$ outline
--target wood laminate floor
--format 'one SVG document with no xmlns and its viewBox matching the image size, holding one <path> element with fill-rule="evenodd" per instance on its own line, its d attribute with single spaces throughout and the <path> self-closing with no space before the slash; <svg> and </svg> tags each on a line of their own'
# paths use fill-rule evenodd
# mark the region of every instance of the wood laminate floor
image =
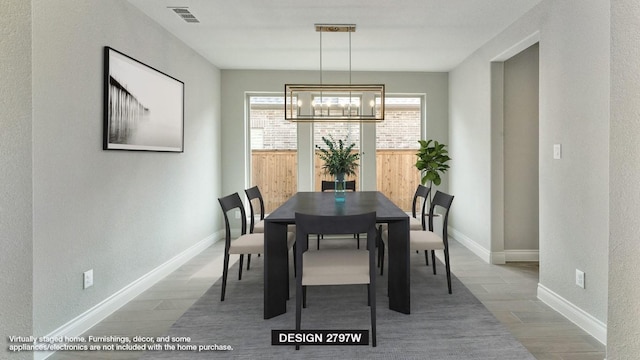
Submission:
<svg viewBox="0 0 640 360">
<path fill-rule="evenodd" d="M 537 299 L 538 263 L 509 263 L 505 265 L 491 265 L 484 262 L 465 247 L 452 240 L 451 247 L 451 270 L 473 293 L 512 333 L 538 360 L 601 360 L 605 358 L 605 346 L 558 313 Z M 173 324 L 221 275 L 224 244 L 220 241 L 210 247 L 85 333 L 85 337 L 90 335 L 153 336 L 163 336 Z M 113 352 L 58 352 L 48 358 L 52 360 L 88 359 L 137 359 L 142 353 L 134 351 Z M 424 262 L 424 254 L 411 253 L 411 261 Z M 237 281 L 237 274 L 230 274 L 229 281 Z M 262 271 L 260 267 L 249 271 Z M 238 260 L 236 255 L 231 261 Z"/>
</svg>

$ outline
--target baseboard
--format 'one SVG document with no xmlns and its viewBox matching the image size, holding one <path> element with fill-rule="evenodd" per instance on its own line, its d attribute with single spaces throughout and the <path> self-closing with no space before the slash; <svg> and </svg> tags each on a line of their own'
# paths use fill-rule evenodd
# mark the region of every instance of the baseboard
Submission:
<svg viewBox="0 0 640 360">
<path fill-rule="evenodd" d="M 88 310 L 45 336 L 51 338 L 80 336 L 88 330 L 110 315 L 174 271 L 213 244 L 224 237 L 224 233 L 219 231 L 202 240 L 123 288 Z M 42 360 L 51 356 L 54 352 L 34 352 L 34 360 Z"/>
<path fill-rule="evenodd" d="M 449 226 L 449 234 L 457 241 L 474 253 L 484 261 L 491 264 L 504 264 L 507 262 L 535 262 L 539 261 L 539 250 L 508 250 L 497 252 L 493 252 L 483 247 L 475 241 L 461 232 Z"/>
<path fill-rule="evenodd" d="M 539 250 L 504 250 L 505 262 L 539 262 Z"/>
<path fill-rule="evenodd" d="M 604 345 L 606 346 L 607 329 L 607 325 L 586 312 L 573 304 L 554 292 L 542 285 L 538 283 L 537 297 L 543 302 L 577 325 Z"/>
<path fill-rule="evenodd" d="M 467 236 L 461 232 L 451 227 L 448 227 L 448 232 L 454 239 L 467 248 L 483 260 L 488 263 L 492 263 L 492 255 L 489 251 Z"/>
<path fill-rule="evenodd" d="M 499 251 L 501 252 L 491 252 L 490 255 L 490 263 L 496 265 L 501 265 L 506 264 L 507 258 L 507 254 L 503 251 Z"/>
</svg>

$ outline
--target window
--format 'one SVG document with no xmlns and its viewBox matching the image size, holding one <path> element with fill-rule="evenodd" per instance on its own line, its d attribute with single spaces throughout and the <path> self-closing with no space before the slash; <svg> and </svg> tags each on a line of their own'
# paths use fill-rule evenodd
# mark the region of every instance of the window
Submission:
<svg viewBox="0 0 640 360">
<path fill-rule="evenodd" d="M 297 192 L 297 129 L 295 123 L 284 120 L 284 96 L 265 96 L 249 95 L 249 115 L 251 150 L 251 186 L 259 186 L 265 202 L 265 211 L 268 213 L 274 210 Z"/>
<path fill-rule="evenodd" d="M 377 189 L 383 193 L 403 210 L 410 211 L 415 190 L 420 182 L 420 174 L 415 167 L 416 153 L 419 148 L 418 142 L 421 138 L 422 118 L 422 96 L 399 97 L 387 96 L 385 102 L 385 121 L 376 124 L 376 147 Z"/>
</svg>

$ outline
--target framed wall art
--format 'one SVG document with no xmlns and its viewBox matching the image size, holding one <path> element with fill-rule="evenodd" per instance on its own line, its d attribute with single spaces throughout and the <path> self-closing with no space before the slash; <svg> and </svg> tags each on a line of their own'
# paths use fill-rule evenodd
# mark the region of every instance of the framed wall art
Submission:
<svg viewBox="0 0 640 360">
<path fill-rule="evenodd" d="M 184 152 L 184 83 L 179 80 L 107 46 L 104 50 L 104 120 L 103 150 L 130 150 L 180 152 Z"/>
</svg>

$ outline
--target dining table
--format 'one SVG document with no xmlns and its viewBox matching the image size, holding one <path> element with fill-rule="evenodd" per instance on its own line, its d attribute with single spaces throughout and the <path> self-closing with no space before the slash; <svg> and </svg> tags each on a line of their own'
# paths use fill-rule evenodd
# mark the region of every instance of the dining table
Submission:
<svg viewBox="0 0 640 360">
<path fill-rule="evenodd" d="M 289 271 L 288 250 L 286 238 L 288 226 L 295 224 L 295 213 L 330 216 L 362 214 L 376 211 L 377 223 L 386 223 L 388 227 L 388 285 L 389 309 L 406 314 L 410 314 L 409 217 L 406 213 L 379 191 L 345 192 L 344 201 L 337 201 L 333 192 L 298 192 L 265 218 L 264 279 L 264 318 L 269 319 L 285 313 L 289 296 Z"/>
</svg>

